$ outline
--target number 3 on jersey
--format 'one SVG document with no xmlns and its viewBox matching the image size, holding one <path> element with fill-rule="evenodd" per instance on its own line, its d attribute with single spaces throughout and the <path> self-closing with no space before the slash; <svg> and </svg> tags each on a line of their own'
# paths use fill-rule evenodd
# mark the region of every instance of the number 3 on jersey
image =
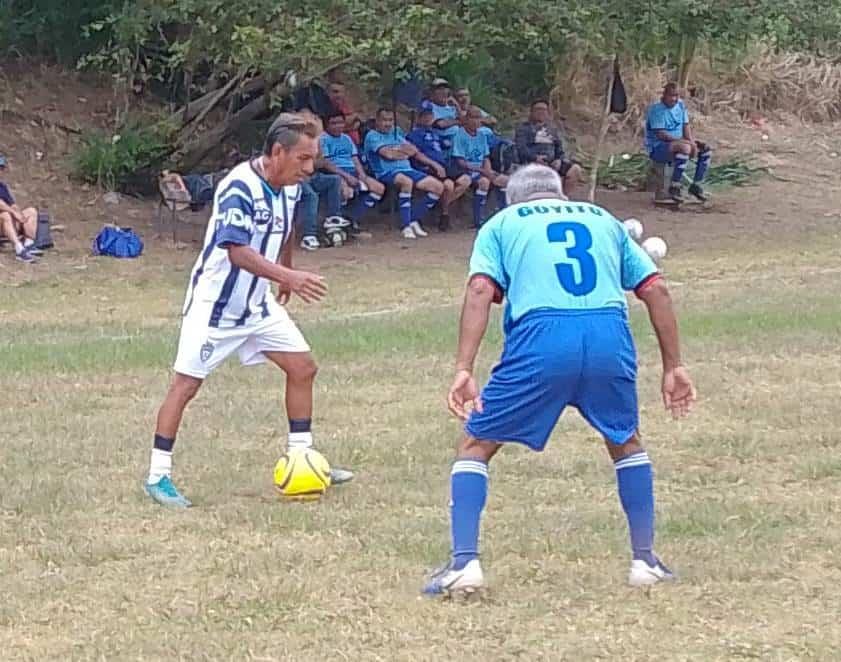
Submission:
<svg viewBox="0 0 841 662">
<path fill-rule="evenodd" d="M 585 296 L 594 290 L 596 285 L 596 264 L 589 250 L 592 246 L 592 236 L 587 227 L 580 223 L 564 222 L 558 222 L 547 225 L 547 237 L 549 242 L 558 243 L 565 249 L 566 259 L 555 264 L 557 276 L 562 287 L 570 294 L 574 296 Z"/>
</svg>

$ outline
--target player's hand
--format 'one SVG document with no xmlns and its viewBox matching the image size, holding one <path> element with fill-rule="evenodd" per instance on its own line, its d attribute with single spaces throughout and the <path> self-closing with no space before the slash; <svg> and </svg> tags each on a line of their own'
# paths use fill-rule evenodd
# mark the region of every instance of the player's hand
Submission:
<svg viewBox="0 0 841 662">
<path fill-rule="evenodd" d="M 285 289 L 293 292 L 305 302 L 310 303 L 319 301 L 327 294 L 327 287 L 322 276 L 310 272 L 295 270 L 290 270 L 286 282 L 280 285 L 282 291 Z"/>
<path fill-rule="evenodd" d="M 452 414 L 461 420 L 466 420 L 472 410 L 482 413 L 483 410 L 478 388 L 473 376 L 468 370 L 459 370 L 456 375 L 448 393 L 447 400 L 449 409 Z"/>
<path fill-rule="evenodd" d="M 439 164 L 435 164 L 433 168 L 436 175 L 439 179 L 446 179 L 446 170 Z"/>
<path fill-rule="evenodd" d="M 693 404 L 697 398 L 697 393 L 687 370 L 683 366 L 664 371 L 662 382 L 662 393 L 664 405 L 671 413 L 674 419 L 683 417 L 689 413 Z"/>
<path fill-rule="evenodd" d="M 359 186 L 359 180 L 355 177 L 351 175 L 347 174 L 344 179 L 349 186 L 354 189 Z"/>
<path fill-rule="evenodd" d="M 285 287 L 280 287 L 278 291 L 276 299 L 279 304 L 284 306 L 288 304 L 292 294 L 291 290 Z"/>
</svg>

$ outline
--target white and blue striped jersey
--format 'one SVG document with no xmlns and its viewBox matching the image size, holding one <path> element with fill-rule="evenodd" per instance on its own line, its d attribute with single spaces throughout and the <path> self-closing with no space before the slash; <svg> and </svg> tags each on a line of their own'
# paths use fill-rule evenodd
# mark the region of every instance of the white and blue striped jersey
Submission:
<svg viewBox="0 0 841 662">
<path fill-rule="evenodd" d="M 183 310 L 185 316 L 192 310 L 200 314 L 207 312 L 207 326 L 221 328 L 237 327 L 269 316 L 267 297 L 271 295 L 268 280 L 239 269 L 230 262 L 227 249 L 231 245 L 248 245 L 271 262 L 276 262 L 283 246 L 292 236 L 294 207 L 300 196 L 300 185 L 285 186 L 276 193 L 248 161 L 238 165 L 218 184 L 214 197 L 213 209 L 205 236 L 203 248 L 192 270 Z"/>
</svg>

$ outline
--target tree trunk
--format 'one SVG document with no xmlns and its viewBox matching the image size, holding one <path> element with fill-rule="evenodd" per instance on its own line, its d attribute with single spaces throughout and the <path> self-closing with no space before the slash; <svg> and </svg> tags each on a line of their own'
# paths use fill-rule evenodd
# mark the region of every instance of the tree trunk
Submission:
<svg viewBox="0 0 841 662">
<path fill-rule="evenodd" d="M 615 78 L 615 74 L 619 56 L 613 55 L 610 77 L 607 85 L 605 103 L 602 114 L 600 131 L 592 165 L 591 166 L 588 199 L 592 204 L 595 200 L 595 190 L 597 185 L 598 173 L 598 169 L 602 156 L 603 146 L 610 123 L 610 116 L 611 94 Z"/>
</svg>

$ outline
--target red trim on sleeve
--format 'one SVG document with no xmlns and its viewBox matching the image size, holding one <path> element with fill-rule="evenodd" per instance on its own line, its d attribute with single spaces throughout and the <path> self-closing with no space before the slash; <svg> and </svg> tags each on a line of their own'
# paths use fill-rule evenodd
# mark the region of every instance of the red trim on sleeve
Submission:
<svg viewBox="0 0 841 662">
<path fill-rule="evenodd" d="M 487 274 L 478 273 L 473 275 L 470 279 L 471 283 L 474 279 L 481 278 L 493 286 L 495 291 L 493 299 L 493 303 L 500 304 L 502 303 L 504 296 L 503 289 L 497 282 L 497 281 Z"/>
<path fill-rule="evenodd" d="M 662 275 L 658 271 L 644 278 L 634 289 L 634 291 L 637 297 L 638 297 L 649 287 L 655 283 L 663 279 Z"/>
</svg>

